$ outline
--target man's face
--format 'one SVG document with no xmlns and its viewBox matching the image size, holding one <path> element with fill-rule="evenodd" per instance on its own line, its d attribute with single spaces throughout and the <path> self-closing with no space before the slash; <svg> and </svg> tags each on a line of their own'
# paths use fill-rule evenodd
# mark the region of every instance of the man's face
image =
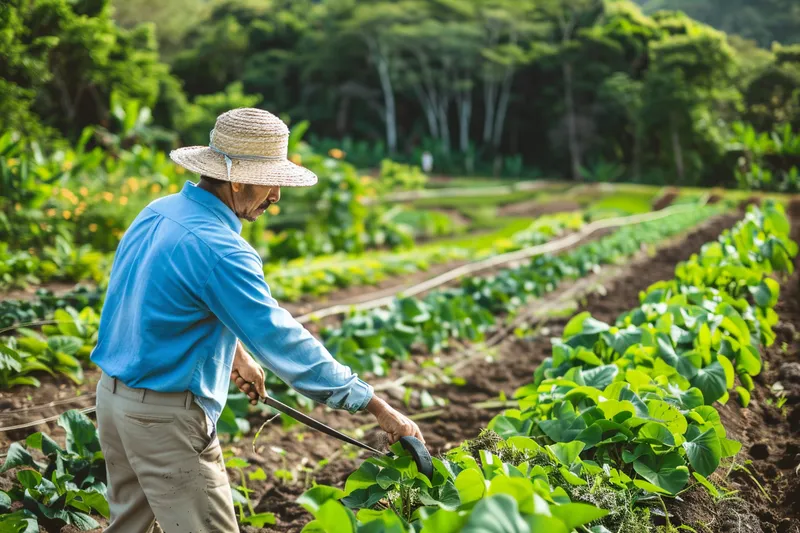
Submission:
<svg viewBox="0 0 800 533">
<path fill-rule="evenodd" d="M 234 204 L 237 216 L 251 222 L 255 220 L 264 213 L 269 206 L 280 201 L 280 186 L 267 186 L 247 184 L 232 183 Z"/>
</svg>

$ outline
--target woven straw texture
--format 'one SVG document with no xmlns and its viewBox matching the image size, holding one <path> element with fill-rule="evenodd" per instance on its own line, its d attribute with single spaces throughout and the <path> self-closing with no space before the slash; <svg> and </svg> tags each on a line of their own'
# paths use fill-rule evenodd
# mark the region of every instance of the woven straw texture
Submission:
<svg viewBox="0 0 800 533">
<path fill-rule="evenodd" d="M 310 171 L 287 160 L 289 130 L 284 122 L 267 111 L 251 108 L 243 108 L 229 111 L 219 116 L 211 133 L 210 145 L 180 148 L 171 152 L 170 156 L 173 161 L 190 171 L 222 180 L 257 185 L 295 187 L 310 186 L 317 183 L 317 176 Z M 224 153 L 228 156 L 231 164 L 229 176 Z"/>
</svg>

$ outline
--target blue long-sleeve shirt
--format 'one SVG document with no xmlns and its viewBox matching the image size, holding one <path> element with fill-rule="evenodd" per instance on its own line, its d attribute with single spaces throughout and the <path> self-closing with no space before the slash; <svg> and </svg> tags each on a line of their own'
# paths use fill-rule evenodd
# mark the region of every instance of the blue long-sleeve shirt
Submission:
<svg viewBox="0 0 800 533">
<path fill-rule="evenodd" d="M 241 223 L 229 207 L 211 193 L 187 182 L 181 193 L 154 201 L 140 213 L 126 232 L 116 252 L 100 323 L 97 346 L 90 357 L 105 373 L 132 387 L 168 392 L 191 391 L 210 419 L 216 423 L 225 403 L 237 338 L 248 347 L 258 362 L 302 394 L 331 407 L 354 412 L 365 408 L 374 391 L 347 367 L 336 361 L 318 341 L 272 298 L 263 274 L 263 265 L 257 253 L 240 235 Z"/>
</svg>

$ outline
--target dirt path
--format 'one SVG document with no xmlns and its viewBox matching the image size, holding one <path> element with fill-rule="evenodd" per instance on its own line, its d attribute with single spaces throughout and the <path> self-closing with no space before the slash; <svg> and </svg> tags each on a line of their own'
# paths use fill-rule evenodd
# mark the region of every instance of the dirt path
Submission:
<svg viewBox="0 0 800 533">
<path fill-rule="evenodd" d="M 516 388 L 530 382 L 534 370 L 550 353 L 549 337 L 559 335 L 566 321 L 558 318 L 548 324 L 548 333 L 532 340 L 513 339 L 499 346 L 497 359 L 476 358 L 473 364 L 465 368 L 462 374 L 466 381 L 465 386 L 439 385 L 429 390 L 432 395 L 450 399 L 439 417 L 418 421 L 432 453 L 440 455 L 467 438 L 475 437 L 497 411 L 475 409 L 473 403 L 496 399 L 501 390 L 511 397 Z M 660 250 L 656 256 L 628 263 L 614 280 L 605 284 L 605 295 L 590 296 L 583 307 L 602 320 L 613 320 L 620 314 L 638 304 L 638 293 L 654 282 L 672 277 L 676 263 L 687 258 L 705 243 L 716 238 L 723 229 L 733 224 L 738 217 L 720 217 L 689 234 L 685 239 Z M 322 460 L 330 460 L 329 465 L 310 476 L 318 483 L 342 486 L 345 479 L 358 465 L 354 451 L 343 452 L 337 442 L 323 436 L 302 430 L 287 432 L 277 427 L 266 429 L 257 442 L 257 453 L 253 453 L 250 440 L 233 450 L 269 471 L 288 465 L 306 464 L 312 467 Z M 279 524 L 266 531 L 282 532 L 299 532 L 311 516 L 293 502 L 304 489 L 303 483 L 283 484 L 271 477 L 256 494 L 258 511 L 273 511 L 279 516 Z M 314 414 L 338 428 L 352 428 L 371 421 L 363 415 L 355 416 L 318 409 Z M 372 445 L 380 445 L 374 432 L 364 436 Z M 400 401 L 390 399 L 396 407 L 409 411 Z M 276 448 L 285 452 L 282 460 Z M 248 533 L 256 530 L 244 528 Z"/>
</svg>

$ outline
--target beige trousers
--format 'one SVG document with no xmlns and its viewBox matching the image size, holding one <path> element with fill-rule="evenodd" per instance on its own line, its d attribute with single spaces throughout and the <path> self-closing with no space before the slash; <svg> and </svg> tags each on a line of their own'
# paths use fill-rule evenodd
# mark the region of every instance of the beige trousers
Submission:
<svg viewBox="0 0 800 533">
<path fill-rule="evenodd" d="M 97 388 L 97 415 L 100 443 L 106 462 L 111 522 L 106 533 L 146 533 L 152 529 L 156 520 L 165 533 L 233 533 L 239 531 L 235 516 L 230 488 L 219 442 L 215 432 L 209 436 L 205 414 L 195 402 L 192 393 L 161 393 L 144 389 L 133 389 L 103 374 Z"/>
</svg>

